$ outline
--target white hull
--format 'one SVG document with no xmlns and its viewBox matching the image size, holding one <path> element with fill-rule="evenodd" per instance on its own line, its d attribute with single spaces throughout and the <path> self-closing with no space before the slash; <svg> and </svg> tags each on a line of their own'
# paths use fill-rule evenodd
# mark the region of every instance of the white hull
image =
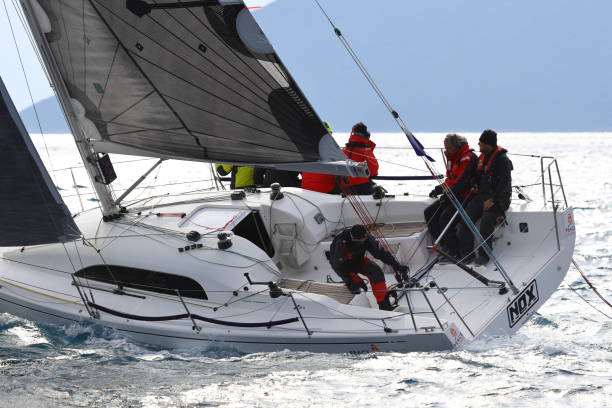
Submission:
<svg viewBox="0 0 612 408">
<path fill-rule="evenodd" d="M 359 222 L 355 214 L 344 198 L 288 188 L 286 198 L 271 203 L 267 193 L 249 195 L 246 201 L 219 200 L 181 204 L 160 204 L 154 209 L 128 214 L 124 220 L 101 224 L 99 214 L 87 213 L 75 219 L 89 242 L 6 250 L 0 265 L 0 311 L 43 323 L 66 325 L 89 321 L 114 329 L 134 341 L 168 348 L 225 347 L 245 352 L 269 351 L 285 349 L 320 352 L 423 351 L 451 349 L 483 335 L 510 335 L 520 328 L 554 292 L 566 274 L 572 257 L 575 236 L 570 209 L 557 215 L 558 247 L 552 211 L 530 211 L 527 205 L 513 208 L 508 217 L 508 225 L 498 231 L 494 251 L 520 292 L 500 295 L 497 289 L 487 288 L 454 265 L 436 265 L 420 282 L 426 286 L 432 281 L 447 289 L 443 294 L 435 289 L 409 291 L 410 309 L 404 296 L 395 312 L 379 311 L 370 293 L 358 295 L 347 302 L 318 291 L 283 289 L 289 295 L 271 299 L 267 285 L 248 283 L 243 273 L 248 272 L 253 281 L 277 281 L 281 278 L 322 283 L 321 288 L 337 294 L 343 292 L 342 285 L 325 283 L 328 277 L 338 280 L 325 257 L 330 241 L 330 233 L 338 227 Z M 126 286 L 119 295 L 114 284 L 80 278 L 81 295 L 73 283 L 72 272 L 103 263 L 191 277 L 202 285 L 209 299 L 183 297 L 185 304 L 175 295 Z M 426 231 L 406 226 L 418 226 L 427 202 L 401 197 L 385 200 L 378 219 L 400 261 L 408 263 L 414 272 L 423 266 L 428 258 Z M 191 230 L 206 232 L 201 220 L 228 217 L 244 209 L 257 211 L 276 251 L 272 258 L 248 239 L 232 236 L 233 246 L 227 250 L 218 249 L 216 234 L 205 235 L 198 242 L 204 247 L 181 252 L 177 248 L 192 244 L 183 235 Z M 187 313 L 232 324 L 293 320 L 273 327 L 239 327 L 197 320 L 198 331 L 189 318 L 155 322 L 135 320 L 126 315 L 146 317 L 180 315 Z M 92 318 L 82 296 L 97 305 L 125 314 L 119 316 L 100 311 L 98 318 Z M 503 280 L 491 262 L 488 268 L 478 268 L 478 272 L 492 280 Z M 187 213 L 185 218 L 157 216 L 148 212 Z M 373 212 L 380 201 L 364 196 L 364 204 Z M 388 285 L 393 283 L 393 274 L 385 269 Z M 321 223 L 313 219 L 320 212 L 327 219 Z M 519 223 L 528 223 L 528 232 L 520 232 Z M 297 313 L 293 301 L 298 305 L 301 315 Z"/>
</svg>

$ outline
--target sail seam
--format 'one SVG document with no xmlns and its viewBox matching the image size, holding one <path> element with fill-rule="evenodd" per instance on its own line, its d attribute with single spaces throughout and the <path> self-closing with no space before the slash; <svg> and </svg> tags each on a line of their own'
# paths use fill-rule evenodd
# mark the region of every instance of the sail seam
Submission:
<svg viewBox="0 0 612 408">
<path fill-rule="evenodd" d="M 132 29 L 145 37 L 161 49 L 173 55 L 183 62 L 222 86 L 242 98 L 244 98 L 250 102 L 256 107 L 261 109 L 262 107 L 248 98 L 219 81 L 184 58 L 169 49 L 154 39 L 149 35 L 131 24 L 119 15 L 103 5 L 100 6 L 105 9 L 123 23 Z M 163 68 L 158 64 L 152 62 L 143 57 L 139 56 L 153 65 L 162 69 L 171 74 L 171 72 Z M 154 19 L 150 17 L 148 17 L 160 27 L 169 32 L 166 28 Z M 199 87 L 198 88 L 210 94 L 211 96 L 218 97 L 218 96 Z M 234 104 L 222 98 L 218 98 L 229 104 Z M 185 81 L 191 85 L 197 87 L 195 84 Z M 183 79 L 175 75 L 174 75 L 178 79 Z M 183 42 L 186 46 L 190 46 Z M 262 98 L 262 100 L 266 100 Z M 245 110 L 245 112 L 249 112 Z"/>
<path fill-rule="evenodd" d="M 89 0 L 90 4 L 98 14 L 101 20 L 110 32 L 114 37 L 120 46 L 123 48 L 127 55 L 135 66 L 152 87 L 160 96 L 160 97 L 185 129 L 193 138 L 197 145 L 201 147 L 204 157 L 208 157 L 207 148 L 201 145 L 199 138 L 192 134 L 190 130 L 182 119 L 178 114 L 172 107 L 153 83 L 148 77 L 144 71 L 137 63 L 134 59 L 127 48 L 125 47 L 107 21 L 102 15 L 99 11 L 95 4 L 94 5 L 95 0 Z"/>
<path fill-rule="evenodd" d="M 111 123 L 116 119 L 128 112 L 133 108 L 145 100 L 150 96 L 154 94 L 156 94 L 155 93 L 154 89 L 147 94 L 143 96 L 138 100 L 128 107 L 119 113 L 117 114 L 112 118 L 107 121 Z"/>
<path fill-rule="evenodd" d="M 224 45 L 232 54 L 250 70 L 257 76 L 267 85 L 272 89 L 275 89 L 276 87 L 272 85 L 264 78 L 249 64 L 243 59 L 239 53 L 238 53 L 232 48 L 227 45 L 223 39 L 209 27 L 208 27 L 206 23 L 199 18 L 191 9 L 186 10 L 195 17 L 212 35 L 218 39 L 220 43 Z M 272 77 L 269 77 L 277 84 L 278 87 L 282 85 Z"/>
<path fill-rule="evenodd" d="M 104 85 L 102 96 L 98 104 L 98 109 L 99 111 L 101 107 L 105 96 L 106 96 L 106 92 L 107 88 L 110 78 L 112 72 L 115 64 L 116 58 L 118 54 L 119 48 L 119 44 L 117 43 L 109 69 Z"/>
<path fill-rule="evenodd" d="M 273 134 L 264 130 L 258 129 L 249 125 L 245 124 L 233 119 L 221 115 L 213 112 L 208 111 L 200 107 L 191 104 L 187 102 L 174 97 L 169 95 L 164 95 L 168 98 L 191 107 L 198 110 L 212 115 L 245 127 L 252 130 L 260 132 L 281 140 L 290 142 L 280 136 Z M 309 144 L 303 143 L 299 143 L 293 140 L 289 141 L 295 145 L 310 146 Z"/>
<path fill-rule="evenodd" d="M 197 35 L 189 30 L 186 26 L 171 13 L 165 10 L 165 12 L 196 39 L 204 44 L 208 44 L 205 40 L 201 38 Z M 244 74 L 239 70 L 235 68 L 234 70 L 241 75 L 254 86 L 262 92 L 266 93 L 267 91 L 261 87 L 248 76 Z M 230 67 L 234 68 L 230 61 L 221 54 L 213 47 L 209 49 L 218 57 L 226 63 Z M 210 30 L 209 27 L 204 25 L 207 30 L 218 42 L 224 46 L 229 49 L 222 40 L 215 35 L 215 33 Z M 254 70 L 253 73 L 256 75 L 272 90 L 273 88 L 258 75 Z M 211 60 L 207 59 L 210 63 L 216 66 L 223 71 L 220 67 Z M 242 59 L 238 58 L 239 61 L 246 65 L 250 68 Z M 196 20 L 201 23 L 201 22 L 196 16 Z M 247 86 L 243 84 L 244 88 L 248 88 Z M 233 54 L 237 57 L 237 55 Z"/>
<path fill-rule="evenodd" d="M 241 82 L 227 71 L 226 71 L 200 53 L 198 53 L 202 59 L 208 62 L 220 71 L 239 84 L 256 97 L 262 101 L 267 103 L 267 100 L 249 87 Z M 256 106 L 262 107 L 240 93 L 236 90 L 232 89 L 222 82 L 206 72 L 198 68 L 193 64 L 185 59 L 177 55 L 178 58 L 187 63 L 208 77 L 217 82 L 240 97 L 243 97 Z M 160 27 L 172 35 L 187 47 L 196 52 L 196 49 L 168 29 L 152 17 L 148 17 Z M 160 45 L 163 48 L 169 52 L 171 51 Z M 265 92 L 262 88 L 261 92 Z M 206 45 L 204 41 L 201 42 Z M 183 25 L 182 27 L 186 29 Z"/>
</svg>

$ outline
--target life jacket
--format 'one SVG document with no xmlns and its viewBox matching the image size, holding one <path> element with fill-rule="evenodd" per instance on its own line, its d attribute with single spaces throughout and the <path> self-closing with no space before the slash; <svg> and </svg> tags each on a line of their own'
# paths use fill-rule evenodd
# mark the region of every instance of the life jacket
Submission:
<svg viewBox="0 0 612 408">
<path fill-rule="evenodd" d="M 463 144 L 453 156 L 448 156 L 447 165 L 446 178 L 444 182 L 445 185 L 450 188 L 460 180 L 463 174 L 469 167 L 472 160 L 476 158 L 474 151 L 467 144 Z M 465 198 L 469 196 L 471 192 L 471 182 L 467 187 L 459 193 L 459 197 Z"/>
<path fill-rule="evenodd" d="M 493 174 L 496 167 L 495 163 L 507 153 L 507 150 L 498 146 L 488 157 L 484 154 L 480 155 L 477 166 L 476 177 L 478 181 L 478 193 L 492 196 L 495 188 L 494 184 L 501 183 L 508 184 L 502 189 L 504 190 L 497 193 L 497 197 L 492 197 L 495 202 L 500 208 L 507 209 L 510 204 L 511 192 L 511 181 L 499 180 L 497 176 Z M 510 171 L 512 171 L 512 163 L 509 161 Z"/>
<path fill-rule="evenodd" d="M 493 175 L 491 169 L 496 158 L 498 154 L 504 150 L 501 146 L 497 146 L 489 158 L 488 162 L 485 163 L 486 159 L 486 155 L 484 153 L 480 155 L 478 160 L 477 171 L 490 177 Z"/>
<path fill-rule="evenodd" d="M 335 186 L 335 176 L 328 174 L 313 173 L 304 172 L 302 175 L 301 188 L 304 189 L 324 193 L 331 193 Z"/>
<path fill-rule="evenodd" d="M 352 132 L 350 137 L 343 150 L 348 159 L 358 162 L 366 162 L 370 173 L 370 177 L 377 176 L 379 165 L 373 151 L 376 146 L 376 144 L 369 139 L 356 132 Z M 357 185 L 369 182 L 371 178 L 365 177 L 344 177 L 342 180 L 342 186 L 350 186 Z"/>
</svg>

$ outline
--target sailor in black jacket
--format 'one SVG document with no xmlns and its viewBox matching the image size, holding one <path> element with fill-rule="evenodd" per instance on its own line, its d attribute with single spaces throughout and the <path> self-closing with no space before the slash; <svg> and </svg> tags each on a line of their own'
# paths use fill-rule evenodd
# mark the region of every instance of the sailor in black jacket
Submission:
<svg viewBox="0 0 612 408">
<path fill-rule="evenodd" d="M 480 233 L 486 240 L 488 245 L 492 248 L 492 235 L 498 221 L 504 217 L 505 211 L 509 208 L 510 204 L 512 187 L 511 180 L 512 163 L 507 156 L 507 150 L 497 146 L 497 133 L 492 130 L 488 129 L 483 131 L 479 139 L 480 155 L 476 172 L 476 194 L 473 200 L 467 206 L 466 211 L 474 223 L 480 218 Z M 473 234 L 463 221 L 459 228 L 460 254 L 462 258 L 472 253 L 474 243 Z M 489 257 L 483 248 L 479 245 L 478 255 L 474 261 L 475 265 L 484 265 L 488 263 Z"/>
<path fill-rule="evenodd" d="M 365 256 L 366 251 L 376 258 L 391 266 L 403 278 L 407 278 L 408 267 L 399 264 L 392 254 L 382 247 L 376 239 L 362 226 L 358 224 L 346 229 L 336 236 L 330 246 L 330 262 L 333 269 L 343 280 L 351 292 L 359 293 L 361 288 L 367 291 L 367 286 L 359 274 L 367 276 L 370 281 L 373 293 L 381 310 L 393 310 L 387 295 L 387 287 L 383 272 L 378 265 Z"/>
</svg>

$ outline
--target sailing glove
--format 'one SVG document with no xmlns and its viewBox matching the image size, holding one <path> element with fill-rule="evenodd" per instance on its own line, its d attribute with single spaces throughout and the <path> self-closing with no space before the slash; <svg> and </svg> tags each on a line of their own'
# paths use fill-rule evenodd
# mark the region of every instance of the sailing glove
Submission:
<svg viewBox="0 0 612 408">
<path fill-rule="evenodd" d="M 443 193 L 443 188 L 441 185 L 437 185 L 429 194 L 429 197 L 432 198 L 436 198 Z"/>
<path fill-rule="evenodd" d="M 409 267 L 406 265 L 399 265 L 393 269 L 395 269 L 395 275 L 398 282 L 403 282 L 408 281 L 409 277 Z"/>
</svg>

